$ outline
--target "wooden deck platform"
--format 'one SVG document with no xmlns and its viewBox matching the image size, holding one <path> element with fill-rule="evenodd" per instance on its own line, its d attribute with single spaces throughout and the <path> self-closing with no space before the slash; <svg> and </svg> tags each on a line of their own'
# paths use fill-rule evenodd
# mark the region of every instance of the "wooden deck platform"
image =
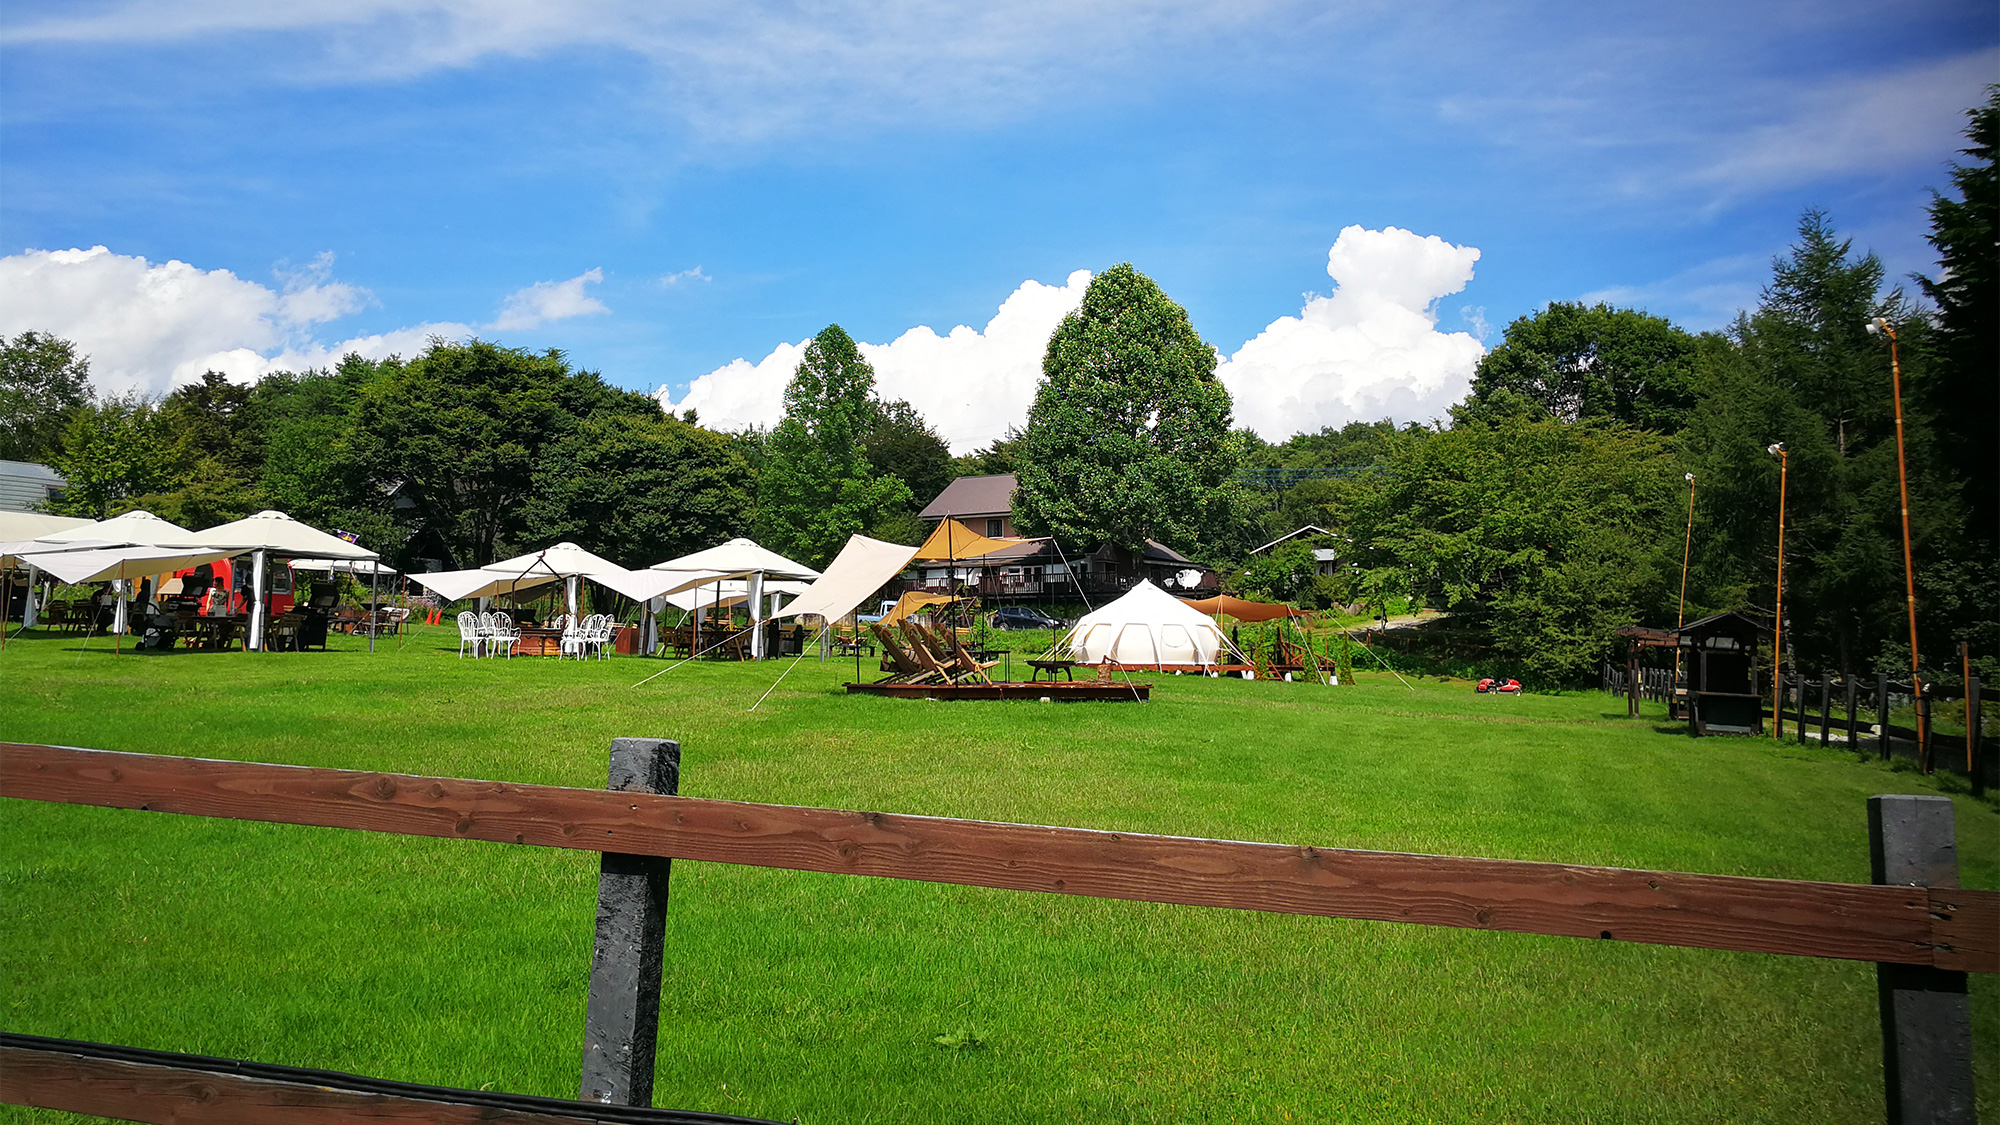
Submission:
<svg viewBox="0 0 2000 1125">
<path fill-rule="evenodd" d="M 1042 681 L 1038 682 L 1018 682 L 935 684 L 848 683 L 846 687 L 848 694 L 869 694 L 902 698 L 923 698 L 945 700 L 1023 700 L 1034 701 L 1044 698 L 1059 702 L 1076 701 L 1147 701 L 1150 695 L 1150 684 Z"/>
</svg>

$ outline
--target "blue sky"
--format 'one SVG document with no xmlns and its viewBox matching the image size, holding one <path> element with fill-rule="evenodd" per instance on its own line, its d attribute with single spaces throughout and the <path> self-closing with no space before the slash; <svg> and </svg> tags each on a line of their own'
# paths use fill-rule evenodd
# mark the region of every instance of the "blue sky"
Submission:
<svg viewBox="0 0 2000 1125">
<path fill-rule="evenodd" d="M 1926 189 L 1944 186 L 1966 110 L 2000 74 L 2000 24 L 1990 3 L 1522 4 L 1292 3 L 740 4 L 414 0 L 38 4 L 14 2 L 0 26 L 0 331 L 58 330 L 87 346 L 104 389 L 158 391 L 211 365 L 245 378 L 346 350 L 411 352 L 432 332 L 565 350 L 575 362 L 722 424 L 771 418 L 793 346 L 834 321 L 870 345 L 887 391 L 912 398 L 961 449 L 999 435 L 1032 396 L 1034 345 L 1096 270 L 1130 260 L 1182 304 L 1223 357 L 1240 416 L 1267 435 L 1355 416 L 1437 414 L 1508 321 L 1552 300 L 1610 299 L 1711 329 L 1751 302 L 1805 207 L 1817 206 L 1898 274 L 1927 269 Z M 1328 254 L 1347 229 L 1350 266 L 1336 304 Z"/>
</svg>

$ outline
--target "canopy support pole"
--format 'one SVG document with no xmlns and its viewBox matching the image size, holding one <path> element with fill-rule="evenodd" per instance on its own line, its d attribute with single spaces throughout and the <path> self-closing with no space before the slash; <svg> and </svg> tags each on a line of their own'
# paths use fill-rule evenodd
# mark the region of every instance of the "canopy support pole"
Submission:
<svg viewBox="0 0 2000 1125">
<path fill-rule="evenodd" d="M 752 634 L 750 640 L 750 655 L 752 660 L 762 660 L 765 655 L 763 588 L 763 571 L 755 571 L 748 576 L 747 583 L 748 607 Z"/>
<path fill-rule="evenodd" d="M 371 568 L 369 631 L 369 653 L 374 654 L 378 627 L 378 593 L 379 567 Z"/>
<path fill-rule="evenodd" d="M 260 651 L 264 649 L 266 569 L 267 551 L 260 549 L 253 555 L 253 594 L 254 600 L 247 649 Z"/>
<path fill-rule="evenodd" d="M 24 616 L 22 628 L 24 631 L 34 625 L 37 616 L 38 602 L 37 596 L 40 584 L 39 569 L 30 562 L 28 569 L 27 591 L 24 606 Z"/>
</svg>

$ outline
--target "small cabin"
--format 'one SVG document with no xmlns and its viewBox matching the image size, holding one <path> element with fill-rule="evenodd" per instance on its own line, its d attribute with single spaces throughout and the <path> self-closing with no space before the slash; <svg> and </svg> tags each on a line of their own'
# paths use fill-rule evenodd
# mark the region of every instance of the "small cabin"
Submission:
<svg viewBox="0 0 2000 1125">
<path fill-rule="evenodd" d="M 1762 698 L 1757 685 L 1758 644 L 1767 627 L 1739 613 L 1725 612 L 1686 624 L 1677 631 L 1677 641 L 1687 682 L 1689 734 L 1697 737 L 1715 734 L 1758 734 L 1762 732 Z"/>
</svg>

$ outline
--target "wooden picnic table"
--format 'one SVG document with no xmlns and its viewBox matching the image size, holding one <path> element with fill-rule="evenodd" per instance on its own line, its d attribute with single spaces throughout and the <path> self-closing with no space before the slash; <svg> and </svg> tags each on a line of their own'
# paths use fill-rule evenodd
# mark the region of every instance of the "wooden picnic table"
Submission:
<svg viewBox="0 0 2000 1125">
<path fill-rule="evenodd" d="M 228 651 L 233 644 L 239 631 L 247 628 L 249 617 L 216 617 L 198 616 L 189 621 L 188 647 L 216 651 Z"/>
</svg>

